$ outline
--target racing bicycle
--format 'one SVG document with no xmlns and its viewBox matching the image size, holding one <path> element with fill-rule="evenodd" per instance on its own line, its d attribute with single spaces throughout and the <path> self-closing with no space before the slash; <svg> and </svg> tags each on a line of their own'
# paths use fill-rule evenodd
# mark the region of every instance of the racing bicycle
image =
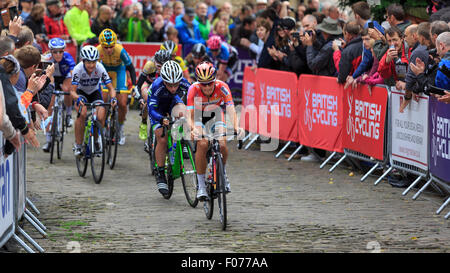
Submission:
<svg viewBox="0 0 450 273">
<path fill-rule="evenodd" d="M 54 91 L 51 93 L 55 95 L 55 99 L 53 107 L 53 112 L 52 114 L 50 130 L 51 130 L 50 153 L 50 163 L 53 164 L 54 153 L 55 145 L 56 143 L 57 157 L 59 159 L 61 159 L 63 149 L 63 145 L 64 135 L 67 130 L 65 123 L 66 119 L 64 113 L 64 102 L 63 95 L 70 95 L 70 92 Z"/>
</svg>

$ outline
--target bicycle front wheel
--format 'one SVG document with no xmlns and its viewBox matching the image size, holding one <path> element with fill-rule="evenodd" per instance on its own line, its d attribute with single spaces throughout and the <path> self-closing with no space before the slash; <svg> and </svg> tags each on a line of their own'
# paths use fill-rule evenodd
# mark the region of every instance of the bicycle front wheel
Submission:
<svg viewBox="0 0 450 273">
<path fill-rule="evenodd" d="M 183 153 L 180 157 L 181 162 L 180 167 L 181 165 L 181 179 L 183 187 L 184 192 L 187 200 L 190 206 L 194 208 L 197 206 L 198 202 L 196 195 L 198 187 L 197 174 L 195 165 L 194 152 L 192 142 L 184 140 L 181 141 L 182 153 Z M 183 158 L 186 156 L 186 159 Z"/>
<path fill-rule="evenodd" d="M 91 168 L 95 183 L 97 184 L 101 183 L 103 176 L 105 164 L 105 140 L 103 130 L 99 121 L 95 121 L 93 128 L 93 133 L 90 137 L 91 159 Z"/>
<path fill-rule="evenodd" d="M 86 156 L 87 149 L 86 144 L 83 144 L 82 147 L 82 154 L 77 156 L 76 157 L 76 164 L 78 172 L 80 176 L 81 177 L 85 177 L 87 169 L 88 162 L 88 158 Z"/>
<path fill-rule="evenodd" d="M 60 112 L 58 116 L 57 128 L 58 128 L 57 133 L 58 137 L 57 135 L 58 142 L 57 140 L 57 158 L 60 159 L 61 159 L 63 150 L 64 132 L 65 124 L 65 116 L 62 109 L 60 109 Z"/>
<path fill-rule="evenodd" d="M 51 128 L 51 133 L 50 152 L 50 163 L 53 164 L 53 161 L 55 144 L 57 141 L 57 128 L 58 112 L 58 108 L 54 106 L 53 113 Z"/>
<path fill-rule="evenodd" d="M 226 200 L 225 181 L 225 177 L 222 159 L 221 155 L 216 156 L 216 174 L 215 172 L 216 178 L 215 176 L 216 181 L 217 189 L 216 187 L 219 210 L 220 221 L 222 225 L 222 230 L 225 230 L 227 225 L 227 204 Z"/>
</svg>

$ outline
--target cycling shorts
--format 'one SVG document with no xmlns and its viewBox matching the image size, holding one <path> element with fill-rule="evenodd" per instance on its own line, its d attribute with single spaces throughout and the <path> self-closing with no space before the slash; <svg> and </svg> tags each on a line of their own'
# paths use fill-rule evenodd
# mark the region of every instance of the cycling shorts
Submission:
<svg viewBox="0 0 450 273">
<path fill-rule="evenodd" d="M 100 103 L 104 103 L 101 92 L 99 89 L 98 92 L 94 92 L 90 94 L 87 94 L 83 91 L 79 89 L 77 89 L 77 93 L 80 97 L 84 98 L 87 103 L 95 103 L 99 102 Z"/>
<path fill-rule="evenodd" d="M 218 112 L 214 111 L 202 111 L 200 115 L 199 113 L 197 118 L 194 112 L 194 118 L 195 126 L 198 127 L 202 127 L 206 132 L 211 134 L 214 133 L 216 128 L 221 127 L 226 128 L 227 127 L 225 122 L 226 122 L 225 118 L 224 113 L 223 111 Z"/>
<path fill-rule="evenodd" d="M 127 80 L 126 69 L 124 65 L 121 65 L 117 67 L 106 67 L 107 72 L 112 81 L 113 86 L 116 90 L 116 92 L 121 93 L 130 93 L 127 86 Z M 108 92 L 108 90 L 105 85 L 104 87 L 103 85 L 103 92 Z"/>
</svg>

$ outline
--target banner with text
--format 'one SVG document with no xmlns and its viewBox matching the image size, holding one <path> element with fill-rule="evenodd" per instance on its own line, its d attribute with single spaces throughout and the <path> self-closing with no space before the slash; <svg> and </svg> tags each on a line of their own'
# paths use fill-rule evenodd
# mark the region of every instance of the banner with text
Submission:
<svg viewBox="0 0 450 273">
<path fill-rule="evenodd" d="M 258 133 L 258 127 L 257 123 L 258 119 L 258 107 L 260 102 L 258 97 L 257 101 L 256 80 L 256 71 L 254 71 L 249 67 L 245 67 L 243 80 L 242 91 L 242 104 L 240 122 L 240 126 L 246 130 L 252 133 Z"/>
<path fill-rule="evenodd" d="M 412 100 L 408 107 L 401 114 L 399 111 L 400 106 L 404 99 L 404 91 L 399 91 L 394 88 L 391 88 L 390 113 L 392 135 L 391 138 L 391 159 L 396 161 L 414 166 L 425 171 L 428 171 L 428 96 L 420 96 L 419 102 Z"/>
<path fill-rule="evenodd" d="M 258 134 L 287 141 L 298 141 L 298 122 L 297 97 L 297 83 L 298 79 L 295 73 L 282 71 L 277 71 L 266 69 L 258 69 L 256 73 L 256 83 L 255 102 L 259 102 L 259 111 Z M 280 129 L 273 128 L 275 126 Z"/>
<path fill-rule="evenodd" d="M 298 101 L 299 117 L 299 143 L 311 147 L 323 149 L 330 151 L 343 152 L 342 126 L 343 124 L 343 88 L 337 84 L 336 78 L 332 77 L 317 76 L 311 75 L 301 75 L 298 82 L 298 91 L 299 97 Z"/>
<path fill-rule="evenodd" d="M 435 176 L 447 182 L 450 182 L 450 108 L 447 104 L 440 102 L 435 98 L 430 96 L 429 101 L 429 128 L 430 136 L 429 155 L 430 153 L 429 168 L 430 172 Z"/>
<path fill-rule="evenodd" d="M 388 94 L 386 87 L 381 87 L 373 86 L 370 91 L 368 86 L 364 85 L 360 85 L 355 89 L 347 88 L 344 92 L 344 111 L 345 115 L 344 142 L 344 148 L 356 151 L 379 160 L 383 160 L 384 156 L 384 142 L 385 120 L 387 108 Z"/>
<path fill-rule="evenodd" d="M 13 155 L 11 155 L 5 159 L 2 152 L 0 152 L 0 205 L 1 209 L 0 214 L 0 240 L 8 230 L 14 222 L 13 207 L 13 180 L 14 174 Z M 3 151 L 4 140 L 1 132 L 0 134 L 0 151 Z"/>
</svg>

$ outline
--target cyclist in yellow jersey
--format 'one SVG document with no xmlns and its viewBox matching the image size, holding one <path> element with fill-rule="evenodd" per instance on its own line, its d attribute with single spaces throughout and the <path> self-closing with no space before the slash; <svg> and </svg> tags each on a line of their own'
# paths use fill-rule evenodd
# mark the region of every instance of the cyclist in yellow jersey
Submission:
<svg viewBox="0 0 450 273">
<path fill-rule="evenodd" d="M 122 45 L 117 43 L 117 36 L 113 30 L 109 29 L 104 29 L 99 36 L 99 41 L 100 45 L 97 46 L 100 56 L 100 60 L 106 69 L 117 92 L 118 104 L 118 116 L 120 137 L 119 144 L 124 146 L 125 142 L 125 137 L 123 131 L 123 126 L 126 118 L 127 110 L 128 91 L 127 84 L 127 72 L 128 70 L 133 86 L 136 86 L 136 73 L 130 57 Z M 103 94 L 104 101 L 107 101 L 109 93 L 106 90 Z"/>
<path fill-rule="evenodd" d="M 178 51 L 178 47 L 176 43 L 170 40 L 166 40 L 163 44 L 162 43 L 160 49 L 167 50 L 171 52 L 172 54 L 172 60 L 176 61 L 180 66 L 183 72 L 183 77 L 189 81 L 191 83 L 192 81 L 190 77 L 189 71 L 187 66 L 184 61 L 182 57 L 176 55 L 177 51 Z"/>
</svg>

